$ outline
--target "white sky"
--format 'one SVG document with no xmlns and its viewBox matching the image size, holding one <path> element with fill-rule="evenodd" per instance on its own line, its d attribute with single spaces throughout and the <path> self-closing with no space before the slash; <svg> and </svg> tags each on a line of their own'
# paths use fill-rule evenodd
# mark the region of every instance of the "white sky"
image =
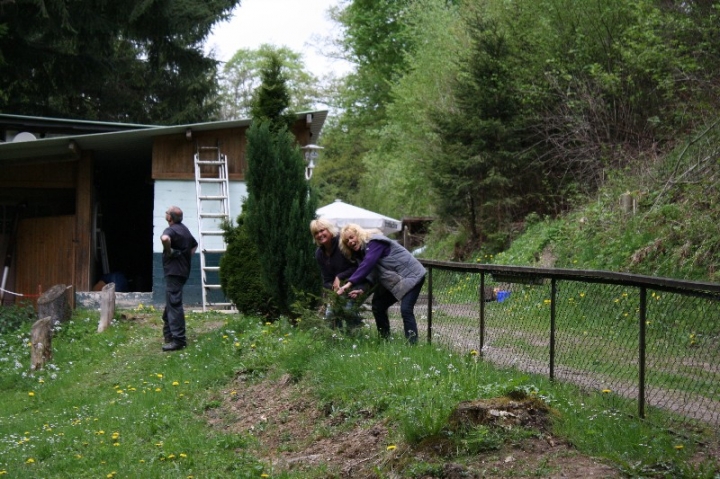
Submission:
<svg viewBox="0 0 720 479">
<path fill-rule="evenodd" d="M 239 48 L 255 49 L 264 43 L 287 47 L 302 54 L 306 69 L 319 78 L 331 72 L 340 75 L 349 71 L 352 67 L 346 62 L 326 58 L 317 51 L 323 46 L 323 38 L 339 36 L 340 27 L 329 19 L 328 7 L 338 5 L 342 0 L 241 0 L 241 6 L 235 9 L 230 21 L 217 24 L 206 42 L 206 51 L 215 50 L 217 60 L 228 61 Z"/>
</svg>

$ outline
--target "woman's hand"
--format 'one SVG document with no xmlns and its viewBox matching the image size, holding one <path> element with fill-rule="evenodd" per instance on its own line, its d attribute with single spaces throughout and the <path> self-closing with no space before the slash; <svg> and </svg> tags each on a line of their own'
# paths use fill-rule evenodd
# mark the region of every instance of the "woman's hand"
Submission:
<svg viewBox="0 0 720 479">
<path fill-rule="evenodd" d="M 332 287 L 333 291 L 338 291 L 338 290 L 340 286 L 340 279 L 337 277 L 335 277 Z"/>
<path fill-rule="evenodd" d="M 337 290 L 337 294 L 339 295 L 343 295 L 347 289 L 348 290 L 352 285 L 352 283 L 348 282 L 343 285 L 343 286 L 338 288 Z"/>
</svg>

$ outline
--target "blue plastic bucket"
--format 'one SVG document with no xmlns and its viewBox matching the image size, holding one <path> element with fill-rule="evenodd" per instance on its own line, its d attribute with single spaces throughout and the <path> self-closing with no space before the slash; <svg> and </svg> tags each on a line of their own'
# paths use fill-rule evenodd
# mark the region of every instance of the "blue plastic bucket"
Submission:
<svg viewBox="0 0 720 479">
<path fill-rule="evenodd" d="M 510 292 L 508 291 L 498 291 L 497 294 L 497 301 L 499 302 L 503 302 L 510 297 Z"/>
</svg>

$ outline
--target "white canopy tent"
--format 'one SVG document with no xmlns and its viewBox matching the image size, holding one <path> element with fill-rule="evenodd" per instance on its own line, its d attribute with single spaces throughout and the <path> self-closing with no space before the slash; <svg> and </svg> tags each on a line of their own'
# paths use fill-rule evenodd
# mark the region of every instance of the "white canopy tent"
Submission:
<svg viewBox="0 0 720 479">
<path fill-rule="evenodd" d="M 352 205 L 345 203 L 338 199 L 332 203 L 317 209 L 316 212 L 317 216 L 321 217 L 333 222 L 339 227 L 352 223 L 356 224 L 364 228 L 375 228 L 380 229 L 385 235 L 401 231 L 401 221 Z"/>
</svg>

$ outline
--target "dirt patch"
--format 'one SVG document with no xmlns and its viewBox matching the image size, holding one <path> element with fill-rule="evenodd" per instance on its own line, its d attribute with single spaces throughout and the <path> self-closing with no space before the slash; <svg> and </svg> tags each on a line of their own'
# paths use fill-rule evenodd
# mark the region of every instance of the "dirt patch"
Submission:
<svg viewBox="0 0 720 479">
<path fill-rule="evenodd" d="M 251 435 L 257 439 L 257 447 L 251 452 L 271 466 L 275 474 L 285 470 L 306 471 L 313 477 L 358 478 L 379 478 L 378 470 L 384 471 L 383 477 L 400 477 L 394 474 L 406 469 L 405 477 L 430 478 L 434 477 L 447 479 L 531 476 L 553 478 L 623 477 L 618 471 L 606 464 L 580 454 L 567 444 L 546 433 L 511 444 L 503 445 L 501 449 L 460 458 L 441 450 L 422 444 L 415 447 L 395 442 L 398 436 L 394 431 L 394 426 L 366 411 L 350 414 L 330 404 L 319 404 L 303 386 L 292 381 L 289 375 L 277 380 L 250 384 L 240 376 L 232 388 L 223 392 L 225 398 L 219 406 L 206 412 L 207 419 L 212 426 L 225 431 Z M 407 474 L 407 468 L 414 468 L 412 477 Z"/>
</svg>

